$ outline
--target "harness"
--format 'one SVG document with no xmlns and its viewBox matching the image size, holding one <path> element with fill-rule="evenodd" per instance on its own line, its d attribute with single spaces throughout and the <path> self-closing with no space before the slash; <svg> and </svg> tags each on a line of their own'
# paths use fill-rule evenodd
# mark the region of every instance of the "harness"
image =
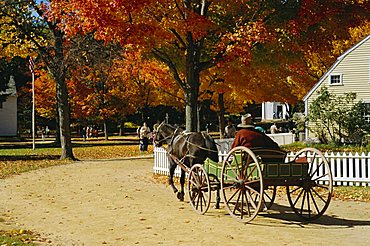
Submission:
<svg viewBox="0 0 370 246">
<path fill-rule="evenodd" d="M 211 152 L 218 153 L 218 151 L 202 147 L 202 146 L 195 144 L 189 141 L 189 137 L 191 136 L 192 132 L 183 131 L 180 135 L 184 140 L 187 145 L 187 151 L 183 157 L 182 157 L 180 161 L 183 162 L 183 161 L 186 157 L 194 159 L 197 158 L 196 156 L 189 154 L 189 149 L 190 145 L 194 146 L 202 150 L 208 151 Z M 205 141 L 208 134 L 203 132 L 202 132 L 202 135 Z M 170 151 L 171 155 L 172 153 L 172 149 L 171 147 Z M 170 146 L 172 146 L 172 142 L 174 138 L 173 138 Z"/>
<path fill-rule="evenodd" d="M 184 134 L 188 135 L 185 139 L 185 141 L 188 145 L 188 149 L 189 149 L 189 145 L 191 145 L 195 146 L 200 149 L 207 151 L 218 153 L 219 152 L 211 149 L 205 148 L 201 146 L 195 144 L 189 141 L 188 140 L 189 137 L 188 136 L 191 135 L 192 132 L 187 132 Z M 206 137 L 209 136 L 207 133 L 203 132 L 201 132 L 202 135 L 205 140 L 206 140 Z"/>
</svg>

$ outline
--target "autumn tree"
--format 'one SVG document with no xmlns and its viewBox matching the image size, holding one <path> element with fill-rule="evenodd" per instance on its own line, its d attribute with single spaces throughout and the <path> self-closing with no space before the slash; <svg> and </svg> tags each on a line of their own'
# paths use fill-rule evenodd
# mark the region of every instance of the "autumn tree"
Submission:
<svg viewBox="0 0 370 246">
<path fill-rule="evenodd" d="M 286 49 L 295 52 L 299 51 L 300 58 L 295 63 L 291 63 L 289 67 L 293 75 L 291 79 L 296 84 L 304 85 L 308 80 L 310 84 L 315 83 L 328 70 L 338 57 L 346 50 L 368 35 L 370 32 L 369 16 L 370 6 L 368 1 L 359 0 L 353 1 L 338 0 L 338 1 L 308 1 L 302 1 L 302 7 L 295 19 L 291 21 L 286 29 L 280 29 L 281 37 L 278 43 Z M 305 87 L 303 96 L 312 87 L 308 86 Z"/>
<path fill-rule="evenodd" d="M 196 131 L 198 97 L 201 84 L 201 73 L 215 66 L 237 61 L 247 64 L 253 59 L 253 50 L 265 43 L 276 42 L 288 48 L 285 43 L 296 39 L 303 40 L 307 39 L 312 42 L 324 39 L 319 27 L 323 25 L 335 35 L 335 30 L 338 26 L 345 27 L 352 23 L 358 23 L 358 19 L 364 18 L 367 8 L 366 1 L 355 1 L 349 2 L 344 0 L 320 1 L 303 0 L 299 1 L 247 1 L 243 0 L 231 1 L 227 0 L 217 1 L 193 1 L 189 0 L 177 1 L 130 0 L 116 1 L 103 0 L 86 2 L 81 0 L 57 0 L 52 2 L 53 14 L 59 18 L 63 18 L 63 30 L 72 35 L 77 32 L 95 30 L 95 37 L 103 39 L 107 42 L 114 40 L 119 42 L 123 45 L 130 44 L 138 45 L 153 53 L 157 58 L 168 66 L 172 73 L 175 80 L 182 90 L 186 101 L 186 129 Z M 352 13 L 356 10 L 356 15 L 352 15 L 347 19 L 340 22 L 338 19 L 343 19 L 343 13 Z M 335 21 L 336 27 L 329 28 Z M 300 50 L 297 45 L 292 51 Z"/>
<path fill-rule="evenodd" d="M 56 98 L 55 96 L 56 86 L 55 82 L 48 71 L 47 71 L 46 67 L 40 67 L 36 69 L 35 74 L 36 79 L 35 80 L 35 105 L 36 103 L 35 109 L 38 115 L 49 120 L 55 120 L 57 112 L 56 109 Z"/>
<path fill-rule="evenodd" d="M 186 101 L 186 130 L 197 130 L 197 109 L 200 84 L 200 73 L 222 62 L 232 61 L 238 59 L 247 64 L 251 58 L 251 49 L 258 44 L 268 41 L 273 37 L 267 27 L 267 19 L 272 19 L 281 12 L 295 12 L 293 4 L 276 1 L 270 1 L 258 3 L 254 1 L 235 1 L 231 4 L 227 1 L 214 2 L 209 1 L 121 1 L 112 3 L 102 0 L 90 4 L 83 1 L 61 1 L 54 1 L 52 5 L 55 15 L 62 18 L 64 13 L 76 18 L 65 18 L 63 28 L 72 34 L 80 29 L 96 31 L 96 37 L 107 41 L 116 40 L 124 45 L 133 43 L 144 47 L 155 55 L 157 59 L 165 63 L 171 71 L 175 80 L 182 90 Z"/>
<path fill-rule="evenodd" d="M 83 118 L 95 123 L 103 123 L 104 126 L 105 138 L 108 139 L 106 124 L 108 120 L 125 118 L 128 114 L 132 114 L 139 110 L 143 111 L 150 106 L 154 106 L 157 102 L 165 104 L 165 96 L 159 94 L 156 87 L 158 83 L 166 87 L 172 87 L 168 77 L 168 72 L 165 67 L 149 57 L 144 57 L 139 50 L 126 47 L 124 49 L 120 46 L 112 43 L 106 45 L 101 41 L 94 40 L 91 34 L 78 35 L 70 39 L 69 44 L 68 54 L 76 58 L 69 67 L 71 78 L 68 83 L 72 98 L 72 113 L 74 118 Z"/>
<path fill-rule="evenodd" d="M 0 0 L 0 10 L 1 18 L 5 20 L 7 28 L 2 30 L 7 36 L 12 38 L 7 40 L 12 44 L 7 44 L 7 48 L 14 50 L 22 50 L 23 43 L 31 43 L 32 50 L 27 50 L 28 54 L 32 54 L 31 51 L 37 52 L 46 65 L 50 74 L 56 83 L 56 92 L 58 116 L 60 135 L 60 139 L 62 150 L 61 159 L 69 158 L 74 159 L 72 148 L 71 139 L 68 97 L 68 93 L 65 80 L 66 72 L 64 56 L 64 49 L 63 44 L 65 40 L 64 31 L 58 28 L 58 19 L 50 18 L 49 11 L 50 2 L 39 2 L 35 0 L 24 1 L 20 0 Z"/>
<path fill-rule="evenodd" d="M 133 112 L 138 111 L 142 111 L 142 120 L 145 121 L 148 116 L 146 112 L 149 107 L 154 107 L 160 105 L 170 105 L 175 107 L 183 104 L 184 98 L 179 95 L 179 88 L 170 76 L 170 74 L 167 67 L 151 57 L 143 55 L 141 51 L 133 50 L 126 50 L 123 60 L 117 61 L 116 68 L 117 69 L 116 84 L 119 88 L 123 88 L 119 91 L 131 91 L 133 96 L 129 97 L 132 104 L 135 105 Z"/>
</svg>

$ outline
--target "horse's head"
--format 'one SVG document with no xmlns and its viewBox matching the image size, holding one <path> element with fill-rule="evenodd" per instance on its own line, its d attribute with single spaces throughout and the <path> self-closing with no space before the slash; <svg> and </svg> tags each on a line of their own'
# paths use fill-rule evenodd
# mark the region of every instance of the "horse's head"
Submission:
<svg viewBox="0 0 370 246">
<path fill-rule="evenodd" d="M 153 141 L 157 147 L 161 147 L 164 141 L 165 143 L 166 139 L 166 138 L 163 127 L 164 129 L 165 122 L 163 121 L 158 127 L 156 130 Z"/>
<path fill-rule="evenodd" d="M 175 127 L 168 124 L 163 121 L 158 127 L 154 136 L 154 142 L 157 147 L 163 146 L 161 145 L 164 143 L 165 143 L 169 144 L 172 138 L 179 132 L 182 132 Z"/>
</svg>

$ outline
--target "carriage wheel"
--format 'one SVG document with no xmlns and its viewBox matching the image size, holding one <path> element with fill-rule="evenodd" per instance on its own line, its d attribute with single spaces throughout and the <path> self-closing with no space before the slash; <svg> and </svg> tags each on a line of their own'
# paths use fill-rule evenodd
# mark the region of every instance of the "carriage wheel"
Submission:
<svg viewBox="0 0 370 246">
<path fill-rule="evenodd" d="M 253 152 L 249 149 L 245 147 L 239 146 L 230 151 L 223 163 L 222 170 L 221 185 L 223 201 L 229 214 L 238 220 L 246 223 L 252 220 L 256 217 L 262 206 L 263 188 L 263 181 L 261 168 L 257 159 Z"/>
<path fill-rule="evenodd" d="M 211 190 L 209 178 L 203 166 L 199 164 L 194 164 L 190 170 L 188 180 L 188 192 L 190 203 L 192 207 L 197 213 L 201 214 L 205 214 L 210 206 L 211 198 Z"/>
<path fill-rule="evenodd" d="M 303 175 L 303 181 L 301 186 L 287 186 L 287 194 L 290 205 L 296 214 L 300 217 L 306 220 L 313 220 L 319 218 L 325 212 L 329 205 L 331 199 L 333 187 L 332 186 L 333 180 L 329 165 L 327 160 L 319 150 L 312 148 L 305 148 L 298 152 L 294 158 L 294 162 L 299 163 L 308 163 L 308 168 L 307 175 Z"/>
</svg>

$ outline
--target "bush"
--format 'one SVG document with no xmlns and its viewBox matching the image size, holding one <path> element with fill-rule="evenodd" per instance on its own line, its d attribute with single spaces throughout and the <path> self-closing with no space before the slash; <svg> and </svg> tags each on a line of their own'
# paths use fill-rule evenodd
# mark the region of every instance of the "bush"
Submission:
<svg viewBox="0 0 370 246">
<path fill-rule="evenodd" d="M 318 92 L 319 96 L 311 103 L 308 116 L 308 120 L 315 123 L 315 127 L 309 129 L 316 134 L 316 135 L 322 143 L 327 143 L 332 142 L 337 145 L 344 143 L 348 143 L 357 144 L 362 143 L 362 140 L 369 130 L 369 125 L 363 116 L 368 115 L 368 111 L 362 101 L 355 103 L 356 95 L 355 93 L 346 93 L 342 96 L 337 96 L 330 93 L 326 87 L 324 87 Z"/>
</svg>

